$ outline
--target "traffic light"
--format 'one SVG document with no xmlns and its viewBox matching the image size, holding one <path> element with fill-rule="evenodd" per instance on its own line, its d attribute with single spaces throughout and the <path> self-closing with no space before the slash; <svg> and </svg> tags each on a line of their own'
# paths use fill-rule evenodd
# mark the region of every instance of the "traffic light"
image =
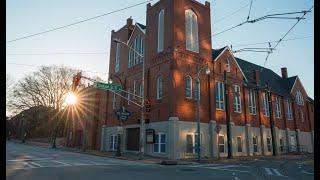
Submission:
<svg viewBox="0 0 320 180">
<path fill-rule="evenodd" d="M 150 112 L 151 110 L 151 104 L 149 100 L 147 100 L 149 99 L 145 100 L 145 104 L 146 112 Z"/>
<path fill-rule="evenodd" d="M 78 74 L 73 77 L 72 91 L 75 91 L 79 84 L 80 84 L 81 76 L 81 72 L 78 72 L 80 73 L 76 73 Z"/>
</svg>

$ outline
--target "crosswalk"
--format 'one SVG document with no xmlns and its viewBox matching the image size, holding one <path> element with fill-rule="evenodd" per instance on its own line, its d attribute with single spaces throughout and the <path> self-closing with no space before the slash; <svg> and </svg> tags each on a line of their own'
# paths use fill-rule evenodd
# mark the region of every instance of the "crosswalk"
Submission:
<svg viewBox="0 0 320 180">
<path fill-rule="evenodd" d="M 229 171 L 235 173 L 249 173 L 254 174 L 255 170 L 254 169 L 258 167 L 244 165 L 240 164 L 198 164 L 196 165 L 186 165 L 189 167 L 198 168 L 202 168 L 215 170 L 224 171 Z M 265 167 L 260 168 L 263 170 L 262 173 L 268 176 L 274 176 L 289 177 L 284 175 L 283 175 L 279 169 L 275 168 Z"/>
<path fill-rule="evenodd" d="M 279 170 L 275 168 L 268 168 L 264 167 L 263 169 L 264 169 L 267 175 L 273 176 L 277 176 L 288 177 L 286 176 L 282 174 L 281 174 Z"/>
<path fill-rule="evenodd" d="M 121 165 L 129 165 L 129 163 L 127 162 L 98 161 L 88 160 L 68 160 L 64 159 L 62 160 L 58 160 L 54 158 L 40 158 L 36 159 L 19 159 L 7 160 L 6 165 L 6 170 L 13 170 L 24 169 L 24 170 L 40 168 L 54 168 L 58 167 L 77 166 L 100 166 Z M 133 164 L 137 165 L 134 163 L 133 163 Z"/>
</svg>

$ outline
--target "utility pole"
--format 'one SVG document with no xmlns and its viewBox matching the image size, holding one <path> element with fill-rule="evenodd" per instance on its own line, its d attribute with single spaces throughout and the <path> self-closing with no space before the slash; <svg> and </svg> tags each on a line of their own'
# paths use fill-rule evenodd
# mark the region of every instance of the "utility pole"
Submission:
<svg viewBox="0 0 320 180">
<path fill-rule="evenodd" d="M 199 153 L 201 153 L 200 146 L 200 139 L 201 141 L 200 134 L 200 111 L 199 113 L 200 109 L 200 87 L 199 89 L 200 84 L 199 79 L 199 75 L 196 80 L 196 86 L 198 90 L 197 105 L 196 113 L 197 123 L 197 149 L 198 161 L 200 161 L 201 154 Z"/>
<path fill-rule="evenodd" d="M 277 155 L 276 146 L 275 128 L 273 118 L 272 104 L 271 93 L 270 89 L 269 84 L 267 84 L 267 88 L 268 100 L 269 109 L 270 121 L 272 140 L 273 156 L 276 156 Z"/>
<path fill-rule="evenodd" d="M 225 102 L 226 118 L 227 134 L 227 140 L 228 154 L 228 158 L 233 158 L 232 153 L 232 140 L 230 126 L 231 126 L 230 124 L 230 120 L 229 103 L 229 97 L 227 77 L 227 72 L 228 71 L 224 70 L 224 74 L 225 88 Z"/>
</svg>

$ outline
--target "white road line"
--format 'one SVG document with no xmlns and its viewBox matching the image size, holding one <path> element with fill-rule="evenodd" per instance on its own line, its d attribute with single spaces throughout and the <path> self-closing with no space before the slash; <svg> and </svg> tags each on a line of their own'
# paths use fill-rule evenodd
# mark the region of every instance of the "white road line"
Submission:
<svg viewBox="0 0 320 180">
<path fill-rule="evenodd" d="M 65 165 L 66 166 L 71 166 L 71 164 L 65 163 L 60 161 L 54 160 L 51 161 L 54 162 Z"/>
<path fill-rule="evenodd" d="M 22 163 L 26 165 L 30 168 L 35 168 L 35 167 L 27 162 L 24 162 Z M 22 169 L 23 169 L 23 168 L 22 167 Z"/>
<path fill-rule="evenodd" d="M 249 171 L 245 171 L 233 169 L 226 169 L 211 167 L 205 167 L 209 169 L 220 170 L 229 171 L 233 172 L 237 172 L 250 173 Z"/>
<path fill-rule="evenodd" d="M 39 158 L 35 159 L 18 159 L 6 160 L 9 161 L 17 162 L 22 161 L 29 161 L 27 160 L 31 161 L 30 160 L 34 161 L 43 160 L 54 159 L 52 158 Z"/>
<path fill-rule="evenodd" d="M 284 176 L 277 170 L 279 169 L 276 169 L 272 168 L 273 172 L 278 176 Z"/>
<path fill-rule="evenodd" d="M 304 170 L 301 171 L 301 172 L 306 174 L 313 175 L 315 174 L 313 173 L 311 173 Z"/>
<path fill-rule="evenodd" d="M 273 175 L 273 174 L 269 168 L 264 168 L 268 175 Z"/>
<path fill-rule="evenodd" d="M 37 167 L 43 167 L 41 165 L 35 162 L 29 162 L 29 164 L 35 165 Z"/>
</svg>

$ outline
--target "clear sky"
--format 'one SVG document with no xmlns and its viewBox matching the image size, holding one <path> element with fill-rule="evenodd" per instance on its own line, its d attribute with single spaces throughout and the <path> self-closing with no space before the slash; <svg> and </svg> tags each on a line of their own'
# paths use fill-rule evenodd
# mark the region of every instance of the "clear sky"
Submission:
<svg viewBox="0 0 320 180">
<path fill-rule="evenodd" d="M 107 79 L 111 30 L 120 28 L 126 23 L 126 19 L 131 16 L 135 22 L 145 24 L 146 16 L 146 4 L 105 16 L 101 18 L 45 34 L 6 44 L 6 63 L 7 73 L 14 77 L 16 81 L 36 70 L 37 66 L 57 64 L 84 70 L 91 76 L 100 76 L 103 80 Z M 7 41 L 85 19 L 141 2 L 146 0 L 67 0 L 44 1 L 40 0 L 6 0 L 6 35 Z M 280 67 L 287 67 L 289 76 L 298 75 L 310 97 L 314 98 L 314 11 L 306 15 L 306 19 L 300 21 L 291 32 L 287 35 L 286 39 L 301 38 L 296 40 L 281 42 L 274 52 L 270 56 L 267 62 L 266 67 L 281 75 Z M 213 37 L 212 42 L 214 50 L 227 45 L 232 45 L 234 50 L 245 47 L 235 45 L 255 43 L 278 40 L 292 27 L 296 20 L 280 19 L 269 19 L 252 24 L 247 24 Z M 245 21 L 249 12 L 250 0 L 211 0 L 211 19 L 212 33 L 214 34 Z M 250 18 L 254 19 L 269 14 L 299 11 L 309 9 L 313 4 L 313 0 L 253 0 Z M 238 57 L 259 65 L 264 64 L 267 53 L 243 52 L 234 54 Z M 247 47 L 268 47 L 266 43 Z M 69 53 L 99 53 L 97 54 L 67 54 Z M 158 0 L 153 0 L 151 4 L 155 4 Z M 205 0 L 198 0 L 203 4 Z"/>
</svg>

